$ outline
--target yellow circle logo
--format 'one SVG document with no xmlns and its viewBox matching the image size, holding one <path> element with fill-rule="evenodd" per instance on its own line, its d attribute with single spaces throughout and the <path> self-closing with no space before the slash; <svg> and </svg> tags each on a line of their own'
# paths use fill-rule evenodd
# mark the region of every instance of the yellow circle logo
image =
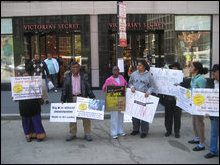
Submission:
<svg viewBox="0 0 220 165">
<path fill-rule="evenodd" d="M 23 90 L 23 88 L 21 84 L 17 84 L 13 86 L 13 91 L 16 93 L 21 93 Z"/>
<path fill-rule="evenodd" d="M 85 104 L 80 104 L 79 107 L 80 110 L 85 110 L 89 107 Z"/>
<path fill-rule="evenodd" d="M 191 94 L 189 90 L 187 90 L 186 95 L 188 99 L 191 98 Z"/>
<path fill-rule="evenodd" d="M 196 95 L 195 97 L 194 95 L 193 102 L 194 104 L 200 106 L 198 105 L 202 105 L 204 102 L 204 97 L 201 95 Z"/>
</svg>

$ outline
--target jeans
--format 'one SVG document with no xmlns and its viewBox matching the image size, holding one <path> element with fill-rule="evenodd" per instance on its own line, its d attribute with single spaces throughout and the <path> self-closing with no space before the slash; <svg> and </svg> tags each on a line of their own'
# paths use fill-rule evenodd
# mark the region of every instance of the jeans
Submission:
<svg viewBox="0 0 220 165">
<path fill-rule="evenodd" d="M 45 75 L 46 84 L 47 92 L 49 92 L 48 81 L 49 83 L 48 79 L 47 75 L 46 77 Z"/>
<path fill-rule="evenodd" d="M 215 119 L 213 120 L 211 120 L 211 132 L 210 147 L 210 153 L 215 154 L 213 155 L 217 155 L 219 153 L 218 146 L 219 129 L 219 117 L 215 117 Z"/>
<path fill-rule="evenodd" d="M 50 74 L 51 80 L 54 86 L 54 90 L 57 90 L 56 85 L 56 74 Z"/>
<path fill-rule="evenodd" d="M 117 136 L 118 134 L 122 134 L 124 133 L 123 126 L 123 120 L 124 114 L 119 111 L 111 111 L 111 136 Z"/>
</svg>

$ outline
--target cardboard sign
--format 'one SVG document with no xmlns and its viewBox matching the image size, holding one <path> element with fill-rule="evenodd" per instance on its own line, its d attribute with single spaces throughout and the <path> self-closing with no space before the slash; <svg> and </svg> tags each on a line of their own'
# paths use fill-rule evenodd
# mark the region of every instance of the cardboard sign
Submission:
<svg viewBox="0 0 220 165">
<path fill-rule="evenodd" d="M 125 111 L 126 98 L 125 93 L 125 88 L 126 90 L 125 86 L 107 86 L 106 99 L 106 106 L 105 110 L 110 111 Z"/>
</svg>

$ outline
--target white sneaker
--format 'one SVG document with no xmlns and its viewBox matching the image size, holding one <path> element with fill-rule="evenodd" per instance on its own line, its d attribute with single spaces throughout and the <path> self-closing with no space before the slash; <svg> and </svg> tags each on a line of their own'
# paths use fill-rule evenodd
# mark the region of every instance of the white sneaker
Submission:
<svg viewBox="0 0 220 165">
<path fill-rule="evenodd" d="M 119 137 L 116 135 L 111 137 L 113 137 L 113 139 L 117 139 Z"/>
<path fill-rule="evenodd" d="M 121 133 L 123 134 L 119 134 L 122 136 L 126 136 L 126 133 Z"/>
<path fill-rule="evenodd" d="M 54 90 L 55 93 L 57 93 L 57 90 Z"/>
</svg>

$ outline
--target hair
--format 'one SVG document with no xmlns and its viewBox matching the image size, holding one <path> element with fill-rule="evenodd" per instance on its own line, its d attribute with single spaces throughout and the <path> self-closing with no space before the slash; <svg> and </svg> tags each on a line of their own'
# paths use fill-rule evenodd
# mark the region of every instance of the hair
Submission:
<svg viewBox="0 0 220 165">
<path fill-rule="evenodd" d="M 147 71 L 151 70 L 150 69 L 150 66 L 148 64 L 145 60 L 141 60 L 137 62 L 140 63 L 144 66 Z"/>
<path fill-rule="evenodd" d="M 193 62 L 193 65 L 198 72 L 198 74 L 204 74 L 208 73 L 208 68 L 204 68 L 202 64 L 203 63 L 197 62 Z"/>
<path fill-rule="evenodd" d="M 70 67 L 72 67 L 72 66 L 77 64 L 80 65 L 78 62 L 74 61 L 70 63 Z"/>
</svg>

